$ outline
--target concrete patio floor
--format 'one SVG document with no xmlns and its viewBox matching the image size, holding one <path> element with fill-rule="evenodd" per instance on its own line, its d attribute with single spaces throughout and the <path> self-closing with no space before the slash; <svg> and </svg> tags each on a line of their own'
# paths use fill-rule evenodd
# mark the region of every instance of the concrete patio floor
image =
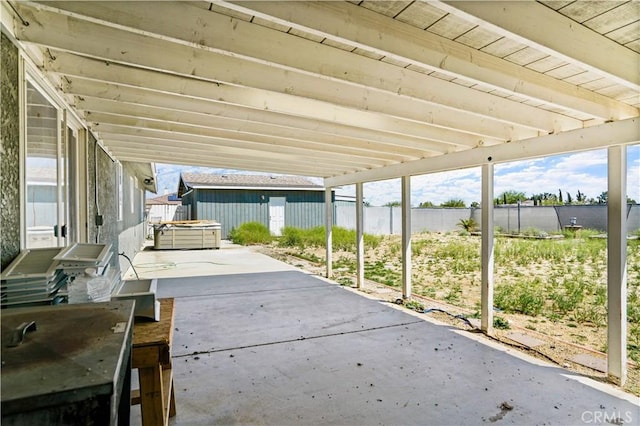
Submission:
<svg viewBox="0 0 640 426">
<path fill-rule="evenodd" d="M 206 262 L 206 276 L 180 277 L 180 267 L 172 268 L 174 277 L 159 280 L 158 297 L 173 297 L 176 301 L 176 318 L 172 353 L 177 414 L 169 423 L 176 425 L 249 424 L 282 425 L 332 424 L 345 425 L 459 425 L 493 423 L 527 425 L 640 424 L 640 407 L 638 398 L 608 385 L 543 362 L 492 342 L 481 335 L 464 332 L 395 306 L 375 300 L 308 274 L 246 248 L 228 246 L 222 250 L 175 252 L 140 252 L 133 264 L 154 263 L 153 256 L 188 256 L 190 262 Z M 140 424 L 139 407 L 132 407 L 132 424 Z"/>
</svg>

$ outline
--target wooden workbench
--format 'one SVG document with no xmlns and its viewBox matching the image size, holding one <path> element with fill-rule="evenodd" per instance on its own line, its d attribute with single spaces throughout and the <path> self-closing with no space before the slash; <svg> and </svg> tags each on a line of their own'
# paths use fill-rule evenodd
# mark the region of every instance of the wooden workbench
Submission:
<svg viewBox="0 0 640 426">
<path fill-rule="evenodd" d="M 174 325 L 174 298 L 160 299 L 160 318 L 159 322 L 147 321 L 139 321 L 134 324 L 133 330 L 132 353 L 132 368 L 137 368 L 139 377 L 140 389 L 132 392 L 132 405 L 141 404 L 142 423 L 144 426 L 167 425 L 169 417 L 173 417 L 176 413 L 171 360 L 171 348 Z"/>
</svg>

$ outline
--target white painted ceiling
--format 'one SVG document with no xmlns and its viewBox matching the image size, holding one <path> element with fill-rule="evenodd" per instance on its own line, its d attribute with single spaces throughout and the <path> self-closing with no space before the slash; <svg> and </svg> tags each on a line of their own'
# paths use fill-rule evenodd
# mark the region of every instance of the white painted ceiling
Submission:
<svg viewBox="0 0 640 426">
<path fill-rule="evenodd" d="M 505 161 L 640 141 L 640 1 L 342 1 L 106 2 L 58 1 L 54 2 L 13 2 L 18 13 L 10 24 L 14 37 L 27 47 L 29 53 L 114 157 L 123 161 L 172 163 L 323 177 L 329 186 L 473 166 L 489 161 Z"/>
</svg>

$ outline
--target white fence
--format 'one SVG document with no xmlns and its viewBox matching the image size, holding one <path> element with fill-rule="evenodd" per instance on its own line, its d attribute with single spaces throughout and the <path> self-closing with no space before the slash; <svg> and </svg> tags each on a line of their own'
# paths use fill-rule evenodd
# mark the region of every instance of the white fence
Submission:
<svg viewBox="0 0 640 426">
<path fill-rule="evenodd" d="M 497 205 L 494 209 L 494 224 L 501 228 L 503 232 L 523 232 L 531 228 L 547 232 L 556 232 L 571 223 L 572 218 L 576 218 L 576 223 L 586 228 L 607 231 L 607 205 L 601 205 L 569 206 L 542 206 L 536 207 L 510 206 L 502 207 Z M 447 232 L 460 230 L 459 224 L 461 219 L 468 219 L 473 218 L 479 225 L 481 218 L 481 209 L 461 208 L 429 208 L 419 209 L 412 209 L 411 216 L 412 233 L 427 231 L 432 232 Z M 364 207 L 364 233 L 378 235 L 401 234 L 401 207 Z M 351 206 L 335 206 L 335 213 L 336 225 L 349 229 L 355 229 L 355 205 Z M 640 228 L 640 204 L 628 205 L 628 233 L 634 232 Z"/>
<path fill-rule="evenodd" d="M 164 222 L 173 221 L 185 221 L 191 219 L 191 205 L 173 205 L 152 205 L 148 213 L 147 222 L 147 238 L 153 238 L 154 232 L 154 225 Z"/>
</svg>

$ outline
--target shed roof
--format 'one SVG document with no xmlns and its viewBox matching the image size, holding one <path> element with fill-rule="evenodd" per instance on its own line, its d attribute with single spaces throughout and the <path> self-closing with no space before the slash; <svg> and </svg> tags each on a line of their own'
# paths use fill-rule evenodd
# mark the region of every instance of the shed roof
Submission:
<svg viewBox="0 0 640 426">
<path fill-rule="evenodd" d="M 288 175 L 255 175 L 233 174 L 205 174 L 183 173 L 181 175 L 178 194 L 181 195 L 191 188 L 208 189 L 254 189 L 295 190 L 306 190 L 319 191 L 325 188 L 321 185 L 317 184 L 305 177 Z"/>
<path fill-rule="evenodd" d="M 148 205 L 181 205 L 181 200 L 178 198 L 176 193 L 172 193 L 170 194 L 166 194 L 156 197 L 146 199 L 145 204 Z"/>
<path fill-rule="evenodd" d="M 186 2 L 14 2 L 19 17 L 3 2 L 2 24 L 22 44 L 31 58 L 113 155 L 122 161 L 171 163 L 323 177 L 326 187 L 391 178 L 639 142 L 640 40 L 638 36 L 640 1 L 367 1 L 356 2 L 254 1 Z"/>
</svg>

